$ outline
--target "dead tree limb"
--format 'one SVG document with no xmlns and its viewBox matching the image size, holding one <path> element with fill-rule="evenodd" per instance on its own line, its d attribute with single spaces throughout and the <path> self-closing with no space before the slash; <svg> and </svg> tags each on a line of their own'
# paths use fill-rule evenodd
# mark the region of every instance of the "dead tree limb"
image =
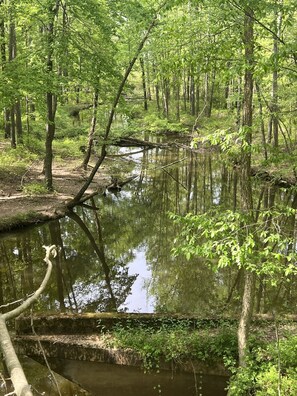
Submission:
<svg viewBox="0 0 297 396">
<path fill-rule="evenodd" d="M 0 315 L 0 348 L 3 354 L 10 378 L 14 387 L 14 391 L 17 396 L 33 396 L 31 389 L 15 351 L 6 325 L 6 321 L 17 317 L 33 304 L 39 297 L 44 290 L 49 280 L 52 269 L 52 264 L 50 260 L 51 253 L 55 258 L 56 252 L 56 247 L 53 245 L 49 247 L 45 245 L 46 255 L 44 260 L 47 265 L 47 270 L 44 278 L 39 288 L 26 300 L 18 307 L 10 311 Z"/>
</svg>

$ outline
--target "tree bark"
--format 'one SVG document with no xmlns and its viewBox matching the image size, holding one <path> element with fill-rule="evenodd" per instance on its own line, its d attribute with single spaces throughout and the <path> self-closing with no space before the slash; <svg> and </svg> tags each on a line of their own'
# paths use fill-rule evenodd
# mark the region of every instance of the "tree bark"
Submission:
<svg viewBox="0 0 297 396">
<path fill-rule="evenodd" d="M 82 166 L 84 170 L 87 170 L 87 168 L 91 155 L 96 127 L 97 121 L 98 102 L 99 96 L 99 90 L 96 86 L 94 93 L 93 104 L 93 112 L 90 129 L 89 134 L 88 145 Z"/>
<path fill-rule="evenodd" d="M 249 8 L 245 9 L 244 26 L 244 37 L 243 35 L 245 54 L 245 65 L 244 88 L 243 115 L 243 123 L 244 138 L 246 147 L 242 150 L 242 159 L 243 161 L 241 175 L 241 188 L 242 208 L 253 224 L 253 204 L 251 184 L 251 152 L 252 136 L 253 114 L 253 79 L 254 57 L 254 44 L 253 21 L 253 10 Z M 244 291 L 242 301 L 242 305 L 238 331 L 239 365 L 246 366 L 246 359 L 247 343 L 253 308 L 255 281 L 255 274 L 244 268 Z M 249 232 L 253 232 L 251 229 Z"/>
<path fill-rule="evenodd" d="M 52 163 L 53 157 L 52 144 L 55 134 L 55 117 L 57 105 L 57 99 L 51 87 L 48 87 L 48 91 L 46 95 L 47 119 L 46 132 L 45 149 L 44 168 L 45 180 L 46 186 L 49 191 L 53 190 Z M 58 13 L 60 1 L 56 0 L 54 7 L 50 6 L 49 9 L 50 21 L 47 28 L 47 43 L 48 47 L 47 64 L 47 72 L 50 77 L 53 71 L 53 55 L 54 33 L 54 25 L 55 19 Z"/>
<path fill-rule="evenodd" d="M 144 110 L 147 111 L 148 109 L 148 101 L 147 97 L 148 97 L 147 93 L 146 80 L 145 72 L 144 61 L 142 57 L 139 58 L 141 68 L 142 82 L 143 91 L 144 99 Z"/>
<path fill-rule="evenodd" d="M 238 330 L 238 341 L 239 363 L 239 367 L 246 367 L 246 356 L 248 340 L 250 326 L 253 310 L 254 295 L 255 285 L 255 274 L 246 270 L 244 272 L 244 289 L 242 301 L 242 305 L 240 318 Z"/>
<path fill-rule="evenodd" d="M 282 16 L 278 9 L 275 7 L 275 15 L 274 24 L 276 35 L 273 35 L 273 66 L 272 81 L 271 100 L 271 104 L 270 108 L 271 112 L 271 116 L 269 126 L 270 129 L 269 134 L 273 139 L 274 146 L 276 149 L 279 145 L 279 123 L 278 114 L 279 110 L 278 95 L 278 90 L 279 60 L 278 62 L 279 54 L 279 42 L 278 37 L 280 37 L 281 32 Z M 275 0 L 275 6 L 277 7 L 283 1 Z"/>
</svg>

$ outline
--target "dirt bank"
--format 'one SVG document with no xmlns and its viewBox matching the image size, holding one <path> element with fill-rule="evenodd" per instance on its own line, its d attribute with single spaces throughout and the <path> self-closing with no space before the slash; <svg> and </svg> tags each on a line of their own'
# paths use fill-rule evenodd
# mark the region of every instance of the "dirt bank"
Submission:
<svg viewBox="0 0 297 396">
<path fill-rule="evenodd" d="M 89 172 L 84 171 L 78 167 L 79 163 L 75 160 L 68 159 L 63 161 L 54 162 L 53 167 L 53 176 L 54 192 L 46 194 L 31 194 L 25 193 L 25 187 L 33 183 L 41 183 L 44 179 L 42 172 L 42 162 L 34 163 L 25 174 L 21 175 L 16 174 L 0 175 L 0 231 L 6 231 L 32 224 L 36 224 L 43 221 L 54 219 L 64 216 L 67 209 L 67 204 L 77 193 L 85 181 Z M 103 191 L 106 185 L 110 184 L 110 177 L 108 173 L 108 165 L 103 165 L 97 173 L 86 194 Z"/>
</svg>

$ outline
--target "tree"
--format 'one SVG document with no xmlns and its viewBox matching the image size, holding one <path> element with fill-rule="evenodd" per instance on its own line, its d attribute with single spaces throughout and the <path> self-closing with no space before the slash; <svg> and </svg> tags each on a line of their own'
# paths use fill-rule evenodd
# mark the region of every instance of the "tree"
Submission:
<svg viewBox="0 0 297 396">
<path fill-rule="evenodd" d="M 107 143 L 111 130 L 112 125 L 117 107 L 127 80 L 142 50 L 144 45 L 148 38 L 152 30 L 155 26 L 159 17 L 158 12 L 164 7 L 165 3 L 156 11 L 152 20 L 148 26 L 146 31 L 143 36 L 136 50 L 134 55 L 130 61 L 122 78 L 117 90 L 115 97 L 113 101 L 104 133 L 100 156 L 92 170 L 88 178 L 82 187 L 72 201 L 68 205 L 69 208 L 73 208 L 80 201 L 88 187 L 92 181 L 96 173 L 103 162 L 106 156 L 108 143 Z"/>
<path fill-rule="evenodd" d="M 53 190 L 52 169 L 52 162 L 53 158 L 52 145 L 55 133 L 55 118 L 57 107 L 57 97 L 53 89 L 52 83 L 48 88 L 48 92 L 46 94 L 47 120 L 46 127 L 45 152 L 44 165 L 44 170 L 46 186 L 50 191 Z M 54 50 L 55 22 L 57 18 L 59 10 L 60 4 L 60 0 L 54 0 L 54 2 L 50 1 L 48 8 L 48 24 L 45 31 L 46 37 L 47 47 L 47 51 L 46 70 L 48 75 L 52 80 L 52 76 L 54 69 L 54 63 L 53 54 Z"/>
</svg>

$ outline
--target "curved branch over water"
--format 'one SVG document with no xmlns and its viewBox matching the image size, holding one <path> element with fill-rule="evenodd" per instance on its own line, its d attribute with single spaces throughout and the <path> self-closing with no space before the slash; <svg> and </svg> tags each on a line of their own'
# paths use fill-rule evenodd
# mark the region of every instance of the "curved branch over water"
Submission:
<svg viewBox="0 0 297 396">
<path fill-rule="evenodd" d="M 4 358 L 14 389 L 16 396 L 33 396 L 31 389 L 15 351 L 6 325 L 6 320 L 12 319 L 17 317 L 33 304 L 39 297 L 44 290 L 49 280 L 52 269 L 52 264 L 50 260 L 50 255 L 56 256 L 56 245 L 49 246 L 43 246 L 46 250 L 46 255 L 44 260 L 47 265 L 47 270 L 44 278 L 39 288 L 35 292 L 35 293 L 26 300 L 18 307 L 6 313 L 0 315 L 0 348 L 3 354 Z"/>
</svg>

